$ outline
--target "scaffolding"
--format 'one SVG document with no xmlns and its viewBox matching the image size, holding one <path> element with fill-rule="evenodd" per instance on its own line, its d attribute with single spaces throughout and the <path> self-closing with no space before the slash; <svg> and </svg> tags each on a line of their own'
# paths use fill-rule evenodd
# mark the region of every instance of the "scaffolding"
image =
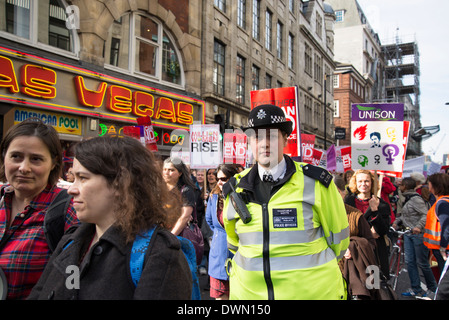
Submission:
<svg viewBox="0 0 449 320">
<path fill-rule="evenodd" d="M 416 41 L 402 42 L 398 35 L 394 43 L 383 45 L 382 48 L 386 64 L 385 69 L 385 83 L 386 97 L 388 101 L 395 102 L 401 101 L 401 96 L 410 95 L 412 99 L 415 109 L 415 111 L 419 112 L 419 103 L 420 87 L 419 78 L 420 74 L 419 61 L 419 53 Z"/>
</svg>

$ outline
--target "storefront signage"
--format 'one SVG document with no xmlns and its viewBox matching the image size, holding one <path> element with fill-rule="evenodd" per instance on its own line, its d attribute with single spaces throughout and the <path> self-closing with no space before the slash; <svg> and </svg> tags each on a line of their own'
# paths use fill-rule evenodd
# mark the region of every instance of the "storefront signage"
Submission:
<svg viewBox="0 0 449 320">
<path fill-rule="evenodd" d="M 150 87 L 72 66 L 0 47 L 0 100 L 29 105 L 88 116 L 135 123 L 137 117 L 149 116 L 155 126 L 186 129 L 195 122 L 204 123 L 205 118 L 203 101 Z"/>
<path fill-rule="evenodd" d="M 29 109 L 16 108 L 14 112 L 14 124 L 21 122 L 30 118 L 38 118 L 45 123 L 54 127 L 58 133 L 62 133 L 76 135 L 82 135 L 81 124 L 81 119 L 80 117 L 43 111 L 34 109 L 35 110 Z"/>
<path fill-rule="evenodd" d="M 186 136 L 180 132 L 183 130 L 176 130 L 166 129 L 155 127 L 154 130 L 154 137 L 158 146 L 172 146 L 177 145 L 183 147 L 185 142 L 187 146 Z M 100 123 L 99 128 L 99 136 L 108 135 L 116 135 L 120 137 L 124 137 L 124 132 L 123 132 L 125 125 L 121 126 L 116 124 L 108 123 Z"/>
</svg>

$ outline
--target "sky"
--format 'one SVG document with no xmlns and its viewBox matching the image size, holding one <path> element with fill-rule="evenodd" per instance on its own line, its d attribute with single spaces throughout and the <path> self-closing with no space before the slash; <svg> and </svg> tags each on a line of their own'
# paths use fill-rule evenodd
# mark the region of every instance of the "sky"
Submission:
<svg viewBox="0 0 449 320">
<path fill-rule="evenodd" d="M 448 17 L 449 9 L 449 1 L 445 0 L 357 0 L 374 31 L 378 34 L 382 44 L 394 43 L 397 35 L 405 43 L 411 41 L 416 41 L 418 46 L 419 54 L 420 74 L 419 78 L 420 84 L 420 99 L 421 121 L 422 126 L 440 125 L 440 132 L 422 142 L 422 151 L 426 154 L 432 156 L 432 161 L 441 162 L 443 154 L 449 154 L 449 105 L 444 105 L 449 102 L 449 21 Z"/>
</svg>

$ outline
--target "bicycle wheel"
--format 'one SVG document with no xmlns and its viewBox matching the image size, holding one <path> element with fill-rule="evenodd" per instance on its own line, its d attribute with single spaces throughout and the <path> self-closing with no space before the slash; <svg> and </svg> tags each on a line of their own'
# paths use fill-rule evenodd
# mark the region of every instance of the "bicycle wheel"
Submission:
<svg viewBox="0 0 449 320">
<path fill-rule="evenodd" d="M 400 248 L 395 245 L 393 247 L 389 257 L 389 270 L 390 276 L 392 276 L 396 273 L 398 264 L 399 263 L 398 259 L 400 259 Z"/>
<path fill-rule="evenodd" d="M 392 287 L 394 291 L 396 288 L 399 272 L 401 256 L 400 253 L 400 248 L 396 246 L 394 246 L 391 253 L 389 262 L 390 282 Z"/>
</svg>

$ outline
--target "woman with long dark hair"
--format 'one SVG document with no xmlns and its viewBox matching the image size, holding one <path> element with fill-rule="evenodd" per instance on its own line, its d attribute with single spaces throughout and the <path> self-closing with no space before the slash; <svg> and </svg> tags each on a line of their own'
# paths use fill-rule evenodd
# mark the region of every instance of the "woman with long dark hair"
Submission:
<svg viewBox="0 0 449 320">
<path fill-rule="evenodd" d="M 64 236 L 38 283 L 34 288 L 29 298 L 36 299 L 124 300 L 129 299 L 190 299 L 192 290 L 192 278 L 189 266 L 180 246 L 180 242 L 170 231 L 179 216 L 179 204 L 167 189 L 155 157 L 137 139 L 112 137 L 99 137 L 83 141 L 76 145 L 73 169 L 75 180 L 68 190 L 73 197 L 74 206 L 82 224 Z M 145 255 L 139 283 L 135 284 L 131 275 L 130 258 L 135 238 L 153 228 L 154 232 Z"/>
<path fill-rule="evenodd" d="M 163 177 L 168 189 L 174 194 L 181 194 L 182 207 L 181 211 L 181 215 L 172 229 L 172 234 L 179 235 L 185 228 L 192 219 L 192 215 L 196 205 L 196 199 L 194 190 L 195 186 L 190 176 L 190 173 L 186 165 L 178 158 L 168 158 L 164 160 Z"/>
<path fill-rule="evenodd" d="M 217 183 L 215 187 L 211 192 L 206 211 L 206 220 L 213 232 L 212 241 L 210 246 L 209 261 L 210 289 L 210 296 L 218 300 L 228 300 L 229 296 L 229 278 L 224 267 L 226 259 L 232 256 L 231 252 L 227 248 L 226 232 L 224 228 L 223 219 L 223 211 L 224 199 L 222 191 L 223 185 L 232 177 L 238 173 L 237 166 L 230 164 L 221 164 L 217 170 Z"/>
</svg>

